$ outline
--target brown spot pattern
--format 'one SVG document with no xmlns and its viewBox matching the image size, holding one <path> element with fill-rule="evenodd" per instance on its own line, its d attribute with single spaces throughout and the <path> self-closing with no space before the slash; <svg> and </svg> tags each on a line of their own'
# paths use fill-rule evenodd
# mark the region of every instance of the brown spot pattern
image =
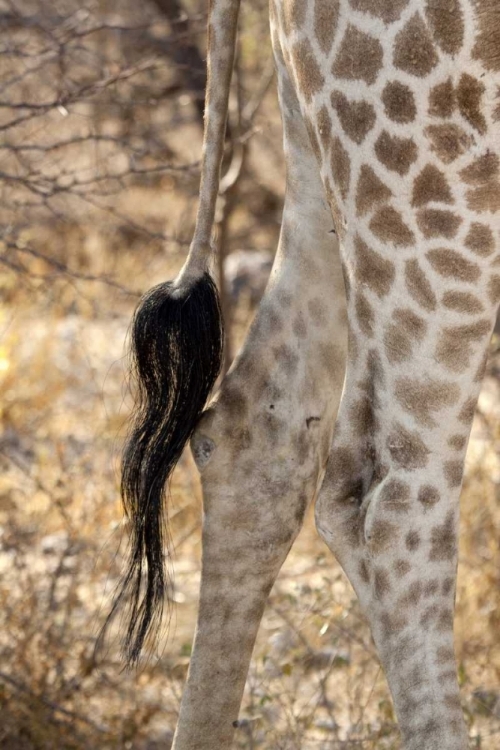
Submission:
<svg viewBox="0 0 500 750">
<path fill-rule="evenodd" d="M 457 434 L 452 436 L 448 440 L 448 445 L 455 450 L 460 451 L 464 450 L 467 444 L 467 437 L 463 435 Z"/>
<path fill-rule="evenodd" d="M 222 407 L 232 416 L 246 417 L 249 410 L 249 401 L 245 392 L 235 383 L 229 377 L 221 390 L 219 402 Z"/>
<path fill-rule="evenodd" d="M 350 509 L 345 509 L 341 523 L 342 527 L 342 531 L 348 544 L 355 548 L 361 546 L 363 542 L 362 535 L 362 530 L 359 513 L 355 509 L 349 508 Z"/>
<path fill-rule="evenodd" d="M 298 498 L 297 504 L 294 515 L 297 522 L 301 524 L 303 521 L 308 505 L 308 498 L 307 494 L 303 493 Z"/>
<path fill-rule="evenodd" d="M 473 323 L 451 327 L 444 329 L 451 335 L 455 336 L 465 342 L 481 341 L 484 337 L 484 336 L 490 332 L 490 321 L 485 319 Z"/>
<path fill-rule="evenodd" d="M 364 583 L 368 584 L 370 581 L 369 571 L 366 563 L 365 559 L 362 559 L 359 564 L 358 573 L 359 571 L 359 576 Z"/>
<path fill-rule="evenodd" d="M 406 0 L 351 0 L 351 6 L 356 10 L 368 13 L 383 20 L 386 24 L 394 22 L 399 19 L 402 10 L 406 4 Z"/>
<path fill-rule="evenodd" d="M 448 164 L 454 161 L 468 149 L 471 143 L 471 137 L 461 128 L 453 123 L 447 123 L 442 125 L 431 125 L 425 129 L 425 133 L 431 144 L 430 148 L 438 157 L 443 163 Z"/>
<path fill-rule="evenodd" d="M 463 471 L 463 462 L 456 460 L 451 460 L 444 463 L 444 474 L 448 484 L 449 488 L 455 488 L 460 486 L 462 481 Z"/>
<path fill-rule="evenodd" d="M 406 377 L 396 380 L 395 393 L 397 399 L 405 411 L 413 415 L 416 421 L 423 426 L 432 427 L 436 426 L 435 413 L 456 403 L 460 396 L 460 387 L 453 383 L 437 381 L 428 378 L 424 380 Z"/>
<path fill-rule="evenodd" d="M 384 344 L 387 358 L 392 363 L 400 363 L 409 359 L 412 354 L 412 344 L 406 333 L 397 326 L 390 324 L 386 328 L 384 336 Z"/>
<path fill-rule="evenodd" d="M 317 126 L 319 135 L 324 149 L 327 151 L 331 138 L 331 127 L 332 125 L 330 116 L 326 105 L 323 105 L 319 111 L 317 115 Z"/>
<path fill-rule="evenodd" d="M 379 160 L 388 170 L 393 171 L 401 175 L 406 175 L 411 166 L 416 160 L 418 156 L 418 149 L 412 138 L 402 138 L 391 135 L 388 131 L 384 130 L 375 143 L 375 152 Z"/>
<path fill-rule="evenodd" d="M 426 5 L 426 15 L 436 41 L 443 51 L 449 54 L 454 54 L 458 53 L 463 43 L 464 33 L 464 22 L 462 9 L 459 0 L 427 0 Z"/>
<path fill-rule="evenodd" d="M 479 213 L 486 212 L 495 213 L 500 210 L 500 183 L 493 183 L 467 192 L 467 204 L 470 209 Z"/>
<path fill-rule="evenodd" d="M 455 236 L 462 221 L 461 217 L 449 211 L 434 209 L 423 209 L 418 212 L 417 219 L 417 223 L 425 238 L 440 237 L 444 237 L 450 239 Z"/>
<path fill-rule="evenodd" d="M 440 499 L 440 495 L 437 489 L 431 485 L 427 484 L 422 486 L 419 490 L 417 500 L 423 505 L 425 509 L 431 508 L 438 503 Z"/>
<path fill-rule="evenodd" d="M 500 160 L 497 154 L 488 151 L 487 153 L 476 159 L 459 172 L 460 176 L 467 184 L 474 185 L 481 185 L 490 181 L 496 177 L 499 173 L 500 164 Z"/>
<path fill-rule="evenodd" d="M 395 270 L 394 265 L 372 249 L 371 250 L 358 234 L 355 239 L 356 261 L 356 276 L 359 282 L 369 287 L 380 297 L 387 295 L 394 281 L 395 275 Z"/>
<path fill-rule="evenodd" d="M 488 352 L 486 349 L 477 369 L 474 379 L 474 383 L 481 383 L 484 377 L 486 369 L 488 358 Z"/>
<path fill-rule="evenodd" d="M 405 247 L 413 244 L 415 240 L 414 234 L 405 223 L 400 213 L 390 206 L 385 206 L 377 211 L 370 223 L 370 228 L 374 235 L 386 242 L 391 242 L 396 246 L 400 246 Z"/>
<path fill-rule="evenodd" d="M 415 301 L 416 301 L 425 309 L 430 312 L 435 310 L 437 302 L 436 297 L 428 280 L 416 259 L 412 259 L 405 262 L 405 280 L 408 291 Z"/>
<path fill-rule="evenodd" d="M 476 404 L 476 399 L 471 396 L 464 404 L 458 415 L 457 419 L 468 427 L 472 421 L 475 412 Z"/>
<path fill-rule="evenodd" d="M 462 372 L 470 366 L 471 350 L 470 344 L 476 341 L 483 339 L 490 331 L 490 325 L 489 321 L 482 320 L 467 325 L 448 327 L 443 330 L 438 340 L 435 356 L 437 360 L 451 371 Z"/>
<path fill-rule="evenodd" d="M 332 69 L 334 76 L 350 80 L 363 80 L 368 84 L 373 84 L 377 78 L 383 63 L 383 48 L 378 40 L 364 33 L 351 24 L 346 31 Z"/>
<path fill-rule="evenodd" d="M 388 572 L 382 568 L 375 568 L 374 575 L 374 591 L 375 595 L 378 599 L 382 599 L 389 592 L 391 588 L 390 584 L 390 580 Z"/>
<path fill-rule="evenodd" d="M 446 577 L 442 584 L 442 595 L 447 598 L 451 593 L 455 591 L 455 579 L 451 577 Z"/>
<path fill-rule="evenodd" d="M 385 612 L 380 618 L 384 636 L 389 641 L 390 637 L 403 631 L 408 624 L 408 619 L 405 614 L 398 612 L 389 613 Z"/>
<path fill-rule="evenodd" d="M 468 283 L 474 283 L 478 281 L 481 275 L 481 271 L 478 265 L 466 259 L 459 253 L 453 250 L 445 248 L 439 248 L 428 251 L 426 256 L 435 271 L 445 278 L 449 278 Z"/>
<path fill-rule="evenodd" d="M 356 475 L 358 468 L 358 464 L 355 456 L 349 448 L 341 446 L 332 449 L 329 455 L 325 478 L 325 482 L 332 485 L 335 489 L 347 487 L 350 490 L 352 483 L 352 477 Z"/>
<path fill-rule="evenodd" d="M 321 154 L 320 143 L 317 136 L 315 127 L 313 122 L 308 116 L 304 116 L 304 122 L 308 133 L 312 148 L 318 160 L 321 160 Z"/>
<path fill-rule="evenodd" d="M 310 42 L 306 38 L 293 46 L 292 53 L 292 57 L 298 84 L 307 102 L 311 100 L 313 96 L 321 90 L 324 84 L 324 79 L 317 62 Z"/>
<path fill-rule="evenodd" d="M 323 52 L 326 56 L 330 52 L 333 42 L 338 21 L 339 9 L 339 0 L 315 0 L 314 15 L 314 27 L 315 35 Z M 306 4 L 301 1 L 305 8 Z"/>
<path fill-rule="evenodd" d="M 298 30 L 304 23 L 306 15 L 306 6 L 303 2 L 303 0 L 288 0 L 282 5 L 283 13 L 283 22 L 285 33 L 289 36 L 294 30 Z"/>
<path fill-rule="evenodd" d="M 444 633 L 448 633 L 452 631 L 453 627 L 453 613 L 450 609 L 446 608 L 441 610 L 436 626 L 436 630 L 440 631 Z M 433 731 L 436 732 L 436 726 Z M 455 677 L 456 680 L 456 674 Z"/>
<path fill-rule="evenodd" d="M 486 257 L 492 254 L 495 248 L 495 242 L 492 231 L 489 226 L 477 222 L 471 223 L 471 225 L 465 241 L 466 247 L 481 257 Z"/>
<path fill-rule="evenodd" d="M 373 334 L 374 314 L 371 306 L 365 296 L 361 292 L 356 297 L 356 304 L 355 306 L 358 323 L 362 332 L 370 338 Z"/>
<path fill-rule="evenodd" d="M 427 328 L 427 323 L 409 308 L 397 308 L 393 313 L 393 318 L 405 331 L 408 335 L 417 340 L 420 341 L 424 338 Z"/>
<path fill-rule="evenodd" d="M 456 552 L 456 534 L 454 513 L 452 509 L 447 515 L 444 523 L 433 528 L 431 534 L 431 548 L 429 558 L 432 561 L 452 560 L 455 556 Z"/>
<path fill-rule="evenodd" d="M 495 305 L 500 302 L 500 275 L 495 274 L 491 278 L 488 283 L 488 295 L 491 302 Z"/>
<path fill-rule="evenodd" d="M 405 542 L 406 546 L 409 551 L 413 552 L 419 548 L 421 542 L 419 533 L 416 531 L 411 531 L 406 535 Z"/>
<path fill-rule="evenodd" d="M 392 543 L 393 545 L 398 533 L 398 528 L 396 525 L 385 520 L 376 519 L 372 525 L 367 535 L 367 542 L 372 553 L 377 554 L 382 552 L 388 548 Z"/>
<path fill-rule="evenodd" d="M 364 214 L 372 208 L 377 203 L 388 200 L 392 195 L 391 190 L 380 180 L 371 167 L 364 164 L 361 168 L 357 186 L 356 201 L 356 207 L 360 214 Z"/>
<path fill-rule="evenodd" d="M 439 583 L 435 580 L 429 580 L 424 586 L 423 593 L 424 597 L 429 598 L 437 595 L 439 591 Z"/>
<path fill-rule="evenodd" d="M 407 513 L 410 508 L 410 488 L 408 484 L 398 479 L 391 479 L 383 486 L 380 495 L 380 499 L 383 509 L 388 511 L 400 513 Z"/>
<path fill-rule="evenodd" d="M 415 207 L 420 207 L 432 201 L 437 201 L 449 204 L 453 202 L 452 192 L 444 174 L 434 165 L 428 164 L 415 179 L 413 190 L 412 205 Z"/>
<path fill-rule="evenodd" d="M 481 110 L 481 101 L 485 88 L 483 84 L 472 76 L 468 74 L 464 73 L 460 79 L 456 92 L 458 107 L 461 114 L 479 133 L 484 134 L 487 130 L 487 124 L 484 116 Z"/>
<path fill-rule="evenodd" d="M 428 629 L 433 620 L 437 618 L 439 614 L 439 608 L 437 604 L 433 604 L 426 608 L 423 613 L 420 619 L 420 623 L 422 627 Z M 433 731 L 434 730 L 434 726 L 432 726 Z"/>
<path fill-rule="evenodd" d="M 442 300 L 445 307 L 460 313 L 473 315 L 483 312 L 484 308 L 480 300 L 471 293 L 458 291 L 450 291 L 444 293 Z"/>
<path fill-rule="evenodd" d="M 398 601 L 398 607 L 405 610 L 409 607 L 416 606 L 419 602 L 422 596 L 422 586 L 421 582 L 417 580 L 412 582 L 408 588 L 405 594 L 402 595 Z"/>
<path fill-rule="evenodd" d="M 403 577 L 408 574 L 411 569 L 411 565 L 407 560 L 403 559 L 397 559 L 394 564 L 394 571 L 398 577 Z"/>
<path fill-rule="evenodd" d="M 417 112 L 414 96 L 412 91 L 405 85 L 397 81 L 387 83 L 382 93 L 382 100 L 387 116 L 392 120 L 399 123 L 407 123 L 411 122 L 415 119 Z"/>
<path fill-rule="evenodd" d="M 333 177 L 343 199 L 347 197 L 350 181 L 350 162 L 348 154 L 344 148 L 339 138 L 335 138 L 332 144 L 331 155 L 331 167 Z"/>
<path fill-rule="evenodd" d="M 479 25 L 479 32 L 476 38 L 476 42 L 472 52 L 474 58 L 479 59 L 487 70 L 500 71 L 500 7 L 497 0 L 481 0 L 480 5 L 476 0 L 477 18 Z"/>
<path fill-rule="evenodd" d="M 407 470 L 411 470 L 423 468 L 427 465 L 428 457 L 430 452 L 420 436 L 418 432 L 409 430 L 398 423 L 393 429 L 387 441 L 387 446 L 390 454 L 394 462 L 398 465 Z"/>
<path fill-rule="evenodd" d="M 350 139 L 359 145 L 362 143 L 369 131 L 373 128 L 376 118 L 374 107 L 370 104 L 364 101 L 350 101 L 340 92 L 336 91 L 331 94 L 331 102 L 337 113 L 341 126 Z"/>
<path fill-rule="evenodd" d="M 448 80 L 432 88 L 429 97 L 429 113 L 431 116 L 445 118 L 449 117 L 452 115 L 456 105 L 456 99 L 453 84 L 451 79 Z"/>
<path fill-rule="evenodd" d="M 437 64 L 439 60 L 427 27 L 421 16 L 417 12 L 396 36 L 394 48 L 394 66 L 417 77 L 424 77 L 430 73 Z"/>
<path fill-rule="evenodd" d="M 372 349 L 368 352 L 366 363 L 366 371 L 368 375 L 367 390 L 373 399 L 374 394 L 373 389 L 384 390 L 386 383 L 385 373 L 383 367 L 380 355 L 376 350 Z"/>
</svg>

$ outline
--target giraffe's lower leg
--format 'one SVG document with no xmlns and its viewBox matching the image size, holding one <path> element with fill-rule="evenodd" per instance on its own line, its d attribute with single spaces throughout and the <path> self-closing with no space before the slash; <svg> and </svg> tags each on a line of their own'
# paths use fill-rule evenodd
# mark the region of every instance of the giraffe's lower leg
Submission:
<svg viewBox="0 0 500 750">
<path fill-rule="evenodd" d="M 231 485 L 224 494 L 223 485 L 216 483 L 212 492 L 203 492 L 206 510 L 203 532 L 203 564 L 198 621 L 187 684 L 184 693 L 174 745 L 176 750 L 222 750 L 230 747 L 238 717 L 240 704 L 254 642 L 268 595 L 288 551 L 300 527 L 302 514 L 307 504 L 307 493 L 278 498 L 277 506 L 286 514 L 281 524 L 270 517 L 271 496 L 253 492 L 249 485 L 239 490 Z"/>
<path fill-rule="evenodd" d="M 219 395 L 200 422 L 192 442 L 193 453 L 202 473 L 204 504 L 202 578 L 197 631 L 174 744 L 175 750 L 225 750 L 230 747 L 254 642 L 268 594 L 300 528 L 306 508 L 314 496 L 323 475 L 344 376 L 346 343 L 345 326 L 345 293 L 332 220 L 300 113 L 291 103 L 285 110 L 285 147 L 290 159 L 287 196 L 280 245 L 269 285 L 242 352 L 224 382 Z"/>
<path fill-rule="evenodd" d="M 370 625 L 392 694 L 406 750 L 464 750 L 469 745 L 461 708 L 453 643 L 453 621 L 457 558 L 457 535 L 460 489 L 465 451 L 480 380 L 477 374 L 488 337 L 477 347 L 469 379 L 464 376 L 461 389 L 449 387 L 434 394 L 434 400 L 411 399 L 409 385 L 402 410 L 389 373 L 382 374 L 375 349 L 361 348 L 357 354 L 357 364 L 350 365 L 325 477 L 315 510 L 319 532 L 342 565 L 357 594 Z M 407 413 L 412 413 L 413 423 L 408 424 Z"/>
<path fill-rule="evenodd" d="M 458 508 L 455 502 L 444 502 L 442 511 L 435 513 L 430 527 L 423 511 L 420 518 L 413 516 L 411 523 L 401 522 L 396 506 L 407 501 L 393 491 L 406 483 L 390 473 L 371 498 L 365 498 L 356 512 L 357 499 L 341 501 L 354 507 L 348 511 L 347 529 L 331 505 L 338 501 L 331 498 L 327 483 L 317 510 L 319 530 L 330 548 L 338 557 L 357 593 L 370 626 L 391 691 L 403 737 L 405 750 L 466 750 L 467 736 L 461 710 L 453 646 L 453 618 L 456 566 L 455 546 Z M 338 535 L 347 532 L 350 536 L 351 549 L 340 552 Z M 436 558 L 429 567 L 428 554 Z M 425 488 L 426 477 L 419 479 Z"/>
</svg>

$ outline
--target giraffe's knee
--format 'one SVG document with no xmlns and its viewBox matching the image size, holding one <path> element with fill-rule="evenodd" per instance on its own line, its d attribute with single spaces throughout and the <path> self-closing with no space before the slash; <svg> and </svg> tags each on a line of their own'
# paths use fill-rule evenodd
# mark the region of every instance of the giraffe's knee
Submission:
<svg viewBox="0 0 500 750">
<path fill-rule="evenodd" d="M 444 596 L 450 598 L 456 568 L 458 537 L 458 497 L 448 492 L 442 493 L 429 475 L 427 468 L 407 470 L 389 464 L 381 466 L 367 459 L 368 467 L 363 466 L 360 452 L 358 461 L 345 450 L 332 450 L 324 482 L 316 506 L 316 522 L 319 533 L 344 569 L 359 596 L 367 604 L 384 600 L 391 588 L 397 588 L 402 577 L 414 591 L 429 591 L 429 595 L 442 590 Z"/>
<path fill-rule="evenodd" d="M 307 509 L 315 493 L 319 476 L 326 457 L 327 448 L 331 432 L 318 414 L 291 415 L 285 392 L 281 393 L 276 386 L 266 397 L 253 397 L 254 392 L 249 385 L 229 376 L 215 401 L 201 418 L 191 440 L 192 453 L 201 474 L 205 519 L 221 535 L 238 536 L 241 545 L 252 547 L 251 557 L 269 561 L 282 558 L 299 532 Z"/>
<path fill-rule="evenodd" d="M 331 450 L 324 479 L 316 505 L 315 518 L 319 534 L 346 569 L 351 569 L 354 561 L 359 562 L 366 554 L 372 560 L 384 556 L 405 524 L 405 516 L 409 510 L 412 488 L 394 466 L 384 464 L 376 459 L 374 451 L 355 450 L 345 447 L 336 447 Z"/>
<path fill-rule="evenodd" d="M 278 418 L 263 413 L 244 391 L 224 387 L 218 399 L 203 415 L 191 439 L 191 451 L 201 474 L 205 515 L 217 519 L 221 526 L 246 530 L 248 540 L 257 540 L 257 546 L 267 538 L 266 544 L 278 548 L 287 543 L 298 531 L 312 491 L 308 494 L 307 487 L 302 487 L 285 456 L 278 456 L 279 447 L 274 452 L 268 443 L 269 437 L 259 423 L 267 421 L 267 430 L 277 429 Z"/>
</svg>

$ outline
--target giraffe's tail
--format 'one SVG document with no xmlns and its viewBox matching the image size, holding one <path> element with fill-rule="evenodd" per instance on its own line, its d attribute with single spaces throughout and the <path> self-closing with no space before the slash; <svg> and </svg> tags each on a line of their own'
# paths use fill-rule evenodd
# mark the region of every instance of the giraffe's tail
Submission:
<svg viewBox="0 0 500 750">
<path fill-rule="evenodd" d="M 207 272 L 179 295 L 170 281 L 155 287 L 143 299 L 134 316 L 131 331 L 131 369 L 137 385 L 137 393 L 130 431 L 123 455 L 121 491 L 124 508 L 131 527 L 130 553 L 126 572 L 114 604 L 113 612 L 123 603 L 128 609 L 129 620 L 123 646 L 124 655 L 129 665 L 138 661 L 146 637 L 159 626 L 169 582 L 165 571 L 164 552 L 165 535 L 164 512 L 167 481 L 195 427 L 220 370 L 223 350 L 223 331 L 217 291 L 210 276 Z"/>
<path fill-rule="evenodd" d="M 137 663 L 145 640 L 156 632 L 160 624 L 169 581 L 165 570 L 164 549 L 165 536 L 164 507 L 167 481 L 195 427 L 220 371 L 223 351 L 223 328 L 217 289 L 208 271 L 211 249 L 211 241 L 224 145 L 230 84 L 234 58 L 240 0 L 211 0 L 208 41 L 208 75 L 204 140 L 198 213 L 193 241 L 184 267 L 177 279 L 155 287 L 143 298 L 134 316 L 131 338 L 132 373 L 137 381 L 137 401 L 132 417 L 130 434 L 124 451 L 121 488 L 124 507 L 130 522 L 131 534 L 130 554 L 124 578 L 115 598 L 108 622 L 123 604 L 128 608 L 128 623 L 122 651 L 128 664 Z"/>
</svg>

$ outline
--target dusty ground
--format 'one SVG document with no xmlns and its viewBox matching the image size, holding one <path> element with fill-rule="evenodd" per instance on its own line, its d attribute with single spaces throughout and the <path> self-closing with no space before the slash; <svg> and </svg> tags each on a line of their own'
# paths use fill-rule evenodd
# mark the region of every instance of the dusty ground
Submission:
<svg viewBox="0 0 500 750">
<path fill-rule="evenodd" d="M 49 220 L 30 214 L 22 241 L 70 267 L 71 273 L 30 254 L 23 271 L 4 264 L 0 279 L 0 459 L 3 471 L 0 482 L 0 745 L 11 750 L 166 749 L 172 736 L 189 659 L 196 610 L 200 551 L 200 493 L 196 469 L 186 452 L 172 482 L 172 520 L 175 549 L 176 610 L 168 640 L 162 639 L 159 653 L 135 675 L 122 672 L 114 637 L 95 658 L 94 645 L 122 565 L 125 536 L 118 496 L 119 455 L 130 401 L 125 378 L 124 341 L 138 292 L 172 275 L 182 262 L 192 226 L 197 179 L 195 167 L 184 174 L 164 174 L 128 181 L 105 200 L 113 215 L 74 201 L 71 218 Z M 255 651 L 242 710 L 237 746 L 247 749 L 290 750 L 348 748 L 395 750 L 400 744 L 387 688 L 352 590 L 308 520 L 272 592 Z M 474 749 L 494 750 L 500 746 L 500 341 L 495 339 L 473 432 L 462 499 L 462 519 L 456 630 L 463 703 Z M 232 217 L 230 249 L 275 249 L 284 174 L 275 97 L 272 86 L 253 125 L 248 175 L 242 181 L 239 206 Z M 165 138 L 178 163 L 193 163 L 200 151 L 200 131 L 181 93 L 152 111 L 155 122 L 173 122 Z M 49 138 L 63 120 L 66 134 L 81 126 L 82 110 L 69 116 L 52 113 L 43 133 Z M 254 76 L 267 68 L 255 35 L 246 34 L 245 60 L 261 55 Z M 235 340 L 240 342 L 251 312 L 245 299 L 236 312 Z M 106 133 L 122 121 L 114 114 L 103 118 Z M 90 169 L 89 153 L 78 152 L 82 170 Z M 145 128 L 147 108 L 145 104 L 137 118 Z M 50 168 L 58 172 L 61 162 L 54 158 Z"/>
</svg>

